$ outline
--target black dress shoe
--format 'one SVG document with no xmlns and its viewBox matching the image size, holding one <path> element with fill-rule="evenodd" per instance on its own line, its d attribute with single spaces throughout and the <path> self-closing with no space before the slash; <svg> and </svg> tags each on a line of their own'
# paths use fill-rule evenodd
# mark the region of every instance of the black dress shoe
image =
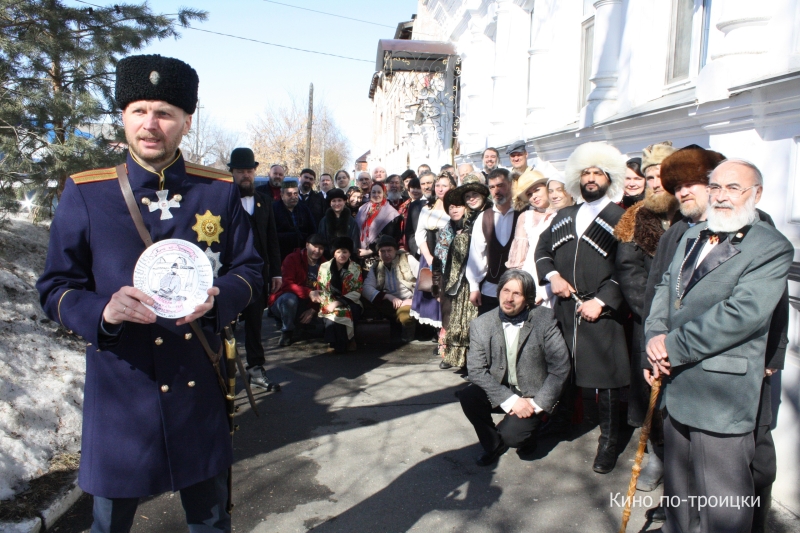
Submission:
<svg viewBox="0 0 800 533">
<path fill-rule="evenodd" d="M 443 369 L 448 369 L 452 368 L 452 365 L 451 365 L 443 360 L 442 360 L 439 365 L 439 368 L 445 370 Z"/>
<path fill-rule="evenodd" d="M 493 452 L 487 452 L 483 454 L 475 461 L 478 466 L 488 466 L 493 464 L 510 448 L 506 445 L 502 445 Z"/>
<path fill-rule="evenodd" d="M 535 454 L 537 447 L 537 443 L 533 442 L 525 445 L 518 448 L 516 452 L 520 460 L 526 461 L 530 461 L 535 459 Z"/>
<path fill-rule="evenodd" d="M 647 510 L 645 514 L 646 518 L 652 522 L 662 523 L 666 521 L 666 515 L 664 506 L 659 505 L 658 507 Z"/>
</svg>

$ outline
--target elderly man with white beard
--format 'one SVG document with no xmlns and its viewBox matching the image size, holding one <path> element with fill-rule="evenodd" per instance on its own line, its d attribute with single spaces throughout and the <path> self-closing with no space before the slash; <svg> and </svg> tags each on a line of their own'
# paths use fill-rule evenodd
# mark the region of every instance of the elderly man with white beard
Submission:
<svg viewBox="0 0 800 533">
<path fill-rule="evenodd" d="M 761 220 L 756 207 L 763 190 L 763 179 L 757 167 L 743 160 L 726 160 L 711 173 L 708 188 L 707 222 L 689 229 L 682 238 L 676 254 L 657 288 L 646 325 L 647 351 L 652 370 L 644 375 L 648 381 L 661 376 L 664 382 L 660 406 L 664 409 L 665 472 L 664 496 L 681 504 L 666 507 L 666 520 L 662 532 L 689 531 L 692 524 L 700 524 L 703 531 L 747 532 L 751 529 L 754 503 L 754 474 L 751 468 L 757 446 L 753 434 L 758 425 L 759 401 L 767 369 L 764 356 L 768 349 L 773 313 L 783 296 L 794 252 L 792 244 L 769 223 Z"/>
</svg>

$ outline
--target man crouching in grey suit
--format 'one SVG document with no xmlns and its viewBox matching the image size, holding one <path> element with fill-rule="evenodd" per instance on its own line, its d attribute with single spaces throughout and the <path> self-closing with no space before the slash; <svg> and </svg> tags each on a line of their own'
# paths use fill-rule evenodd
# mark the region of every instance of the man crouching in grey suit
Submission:
<svg viewBox="0 0 800 533">
<path fill-rule="evenodd" d="M 459 393 L 459 398 L 463 411 L 474 427 L 484 451 L 477 461 L 478 466 L 490 466 L 511 447 L 515 447 L 520 458 L 529 460 L 536 445 L 536 431 L 543 413 L 552 411 L 568 378 L 570 367 L 568 351 L 551 309 L 535 305 L 536 285 L 531 275 L 521 270 L 508 270 L 501 277 L 497 285 L 498 308 L 473 320 L 470 327 L 470 341 L 467 364 L 471 384 Z M 507 414 L 498 425 L 493 424 L 492 413 L 503 413 Z"/>
<path fill-rule="evenodd" d="M 783 293 L 794 253 L 791 243 L 771 225 L 760 220 L 755 206 L 762 194 L 763 179 L 757 167 L 743 160 L 726 160 L 711 173 L 708 188 L 707 224 L 699 223 L 684 234 L 673 261 L 658 286 L 646 324 L 647 352 L 653 371 L 644 371 L 647 382 L 662 375 L 664 382 L 661 404 L 664 411 L 664 499 L 669 502 L 662 532 L 748 533 L 752 522 L 754 487 L 750 465 L 754 456 L 754 437 L 762 383 L 765 373 L 765 352 L 771 317 Z"/>
</svg>

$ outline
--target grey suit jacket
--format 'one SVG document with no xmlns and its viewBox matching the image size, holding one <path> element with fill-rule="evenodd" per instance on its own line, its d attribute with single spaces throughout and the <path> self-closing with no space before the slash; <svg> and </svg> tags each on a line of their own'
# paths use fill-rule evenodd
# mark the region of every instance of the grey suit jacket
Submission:
<svg viewBox="0 0 800 533">
<path fill-rule="evenodd" d="M 698 266 L 690 280 L 681 282 L 686 290 L 679 308 L 675 308 L 677 279 L 686 251 L 706 226 L 704 222 L 688 230 L 681 240 L 674 258 L 657 287 L 646 324 L 646 337 L 648 341 L 656 335 L 666 334 L 666 347 L 672 374 L 666 379 L 661 403 L 676 420 L 691 427 L 723 434 L 742 434 L 754 431 L 765 365 L 764 356 L 772 314 L 784 291 L 794 252 L 792 245 L 777 229 L 760 220 L 740 239 L 735 235 L 715 246 Z"/>
<path fill-rule="evenodd" d="M 520 332 L 518 343 L 516 372 L 518 385 L 523 397 L 532 398 L 537 405 L 547 412 L 551 412 L 559 397 L 568 377 L 570 369 L 569 352 L 551 309 L 538 306 L 530 310 L 529 315 Z M 507 361 L 505 339 L 498 308 L 472 320 L 470 327 L 470 341 L 467 364 L 470 381 L 484 390 L 493 407 L 497 407 L 514 394 L 507 384 Z"/>
</svg>

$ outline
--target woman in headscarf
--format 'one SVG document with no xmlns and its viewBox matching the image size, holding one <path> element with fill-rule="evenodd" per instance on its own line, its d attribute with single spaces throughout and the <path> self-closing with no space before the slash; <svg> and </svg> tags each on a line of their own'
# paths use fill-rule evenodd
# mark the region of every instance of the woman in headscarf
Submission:
<svg viewBox="0 0 800 533">
<path fill-rule="evenodd" d="M 318 232 L 325 240 L 327 244 L 328 257 L 332 257 L 332 250 L 330 246 L 335 239 L 341 237 L 349 237 L 356 243 L 359 238 L 358 226 L 348 207 L 346 205 L 346 197 L 345 192 L 338 188 L 334 188 L 329 191 L 327 195 L 327 199 L 330 204 L 318 227 Z"/>
<path fill-rule="evenodd" d="M 456 179 L 450 172 L 444 171 L 438 177 L 434 183 L 434 194 L 427 206 L 423 207 L 419 215 L 415 237 L 420 254 L 420 273 L 417 278 L 417 283 L 412 301 L 411 315 L 420 323 L 430 325 L 437 329 L 442 327 L 440 305 L 436 298 L 429 292 L 420 290 L 420 283 L 425 269 L 429 270 L 433 262 L 433 252 L 435 248 L 437 232 L 449 222 L 450 218 L 444 207 L 444 198 L 448 191 L 456 188 Z M 438 342 L 438 333 L 437 335 L 435 341 Z"/>
<path fill-rule="evenodd" d="M 536 282 L 537 288 L 537 304 L 542 304 L 549 307 L 552 295 L 549 291 L 549 284 L 541 286 L 537 279 L 534 255 L 540 234 L 549 227 L 550 223 L 556 212 L 550 205 L 547 188 L 547 178 L 539 172 L 529 168 L 518 180 L 518 196 L 514 199 L 516 210 L 523 211 L 518 219 L 514 237 L 506 264 L 509 269 L 521 269 L 531 274 Z"/>
<path fill-rule="evenodd" d="M 565 189 L 563 180 L 550 178 L 547 183 L 548 197 L 551 209 L 557 211 L 565 207 L 570 206 L 575 204 L 575 200 Z"/>
<path fill-rule="evenodd" d="M 400 236 L 400 226 L 401 219 L 399 214 L 387 201 L 385 188 L 382 183 L 374 183 L 370 189 L 370 197 L 368 202 L 361 206 L 357 215 L 356 220 L 360 235 L 360 242 L 357 259 L 361 262 L 366 272 L 370 269 L 378 259 L 376 246 L 380 236 L 389 235 L 399 242 Z"/>
<path fill-rule="evenodd" d="M 452 195 L 457 199 L 451 202 L 465 205 L 464 217 L 454 225 L 450 224 L 453 230 L 453 237 L 447 249 L 447 254 L 442 266 L 441 275 L 435 277 L 435 286 L 442 302 L 443 325 L 445 329 L 440 353 L 442 357 L 440 368 L 445 369 L 453 367 L 462 368 L 466 363 L 466 355 L 469 345 L 469 324 L 478 314 L 478 309 L 469 300 L 469 285 L 466 279 L 466 269 L 474 220 L 484 210 L 492 204 L 487 200 L 490 190 L 483 184 L 483 180 L 478 174 L 469 174 L 464 177 L 462 185 L 450 192 L 446 198 Z"/>
<path fill-rule="evenodd" d="M 346 204 L 350 211 L 352 217 L 355 219 L 360 208 L 363 204 L 363 193 L 360 187 L 352 186 L 347 189 L 346 194 Z"/>
<path fill-rule="evenodd" d="M 325 333 L 325 340 L 330 346 L 328 352 L 344 353 L 348 351 L 355 351 L 357 347 L 354 337 L 354 325 L 361 313 L 360 297 L 363 283 L 361 268 L 356 262 L 350 260 L 354 244 L 349 237 L 340 237 L 333 241 L 333 259 L 320 265 L 317 281 L 319 289 L 310 294 L 311 300 L 320 304 L 319 316 L 324 319 Z"/>
</svg>

